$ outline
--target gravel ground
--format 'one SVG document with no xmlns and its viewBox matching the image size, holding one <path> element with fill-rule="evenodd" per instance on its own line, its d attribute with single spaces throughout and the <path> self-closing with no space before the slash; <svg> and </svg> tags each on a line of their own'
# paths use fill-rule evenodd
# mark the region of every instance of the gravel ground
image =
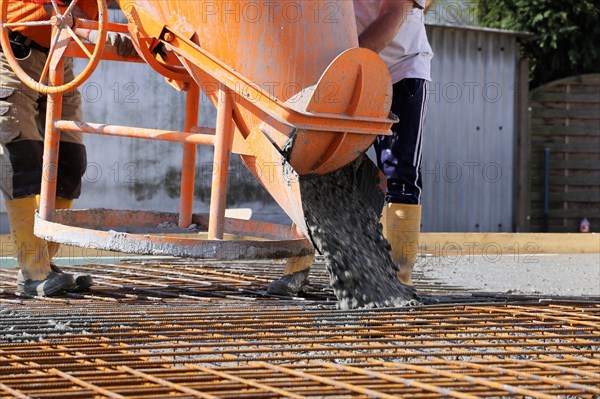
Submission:
<svg viewBox="0 0 600 399">
<path fill-rule="evenodd" d="M 479 255 L 467 256 L 447 256 L 443 257 L 429 256 L 421 257 L 414 270 L 422 272 L 426 277 L 451 285 L 488 292 L 496 292 L 514 294 L 535 294 L 577 296 L 581 295 L 590 296 L 600 296 L 600 254 L 528 255 L 505 254 L 498 256 L 494 255 L 484 256 Z"/>
</svg>

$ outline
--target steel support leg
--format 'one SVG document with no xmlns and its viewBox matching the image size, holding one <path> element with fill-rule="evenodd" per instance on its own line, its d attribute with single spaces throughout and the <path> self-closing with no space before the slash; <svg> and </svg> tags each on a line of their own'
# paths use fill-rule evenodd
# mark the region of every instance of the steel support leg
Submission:
<svg viewBox="0 0 600 399">
<path fill-rule="evenodd" d="M 224 232 L 224 224 L 226 204 L 226 191 L 228 176 L 229 157 L 233 139 L 232 101 L 224 86 L 220 85 L 218 93 L 218 102 L 216 128 L 216 134 L 214 154 L 214 167 L 213 171 L 211 193 L 210 214 L 208 236 L 209 239 L 222 239 Z"/>
<path fill-rule="evenodd" d="M 191 224 L 193 208 L 196 156 L 197 148 L 195 144 L 185 143 L 183 147 L 182 172 L 181 177 L 179 223 L 179 227 L 186 228 Z M 190 132 L 192 128 L 198 124 L 199 99 L 200 95 L 199 88 L 197 84 L 191 84 L 186 96 L 186 117 L 184 129 L 185 132 Z"/>
<path fill-rule="evenodd" d="M 39 211 L 41 219 L 49 220 L 51 214 L 55 209 L 56 189 L 57 185 L 58 163 L 60 136 L 60 131 L 54 128 L 54 121 L 59 120 L 62 114 L 62 103 L 63 97 L 62 93 L 48 95 L 45 128 L 42 179 L 40 198 L 40 207 Z M 50 84 L 55 85 L 59 85 L 63 83 L 64 79 L 64 61 L 60 59 L 55 68 L 51 67 L 49 77 Z"/>
</svg>

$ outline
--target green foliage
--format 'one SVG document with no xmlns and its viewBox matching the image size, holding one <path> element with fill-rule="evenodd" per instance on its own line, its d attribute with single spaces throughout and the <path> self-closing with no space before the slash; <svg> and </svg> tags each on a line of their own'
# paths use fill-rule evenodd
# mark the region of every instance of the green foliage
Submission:
<svg viewBox="0 0 600 399">
<path fill-rule="evenodd" d="M 523 48 L 531 63 L 531 84 L 532 88 L 557 79 L 585 73 L 600 72 L 600 3 L 596 0 L 478 0 L 477 15 L 481 25 L 489 27 L 529 32 L 539 36 L 534 40 L 523 43 Z"/>
</svg>

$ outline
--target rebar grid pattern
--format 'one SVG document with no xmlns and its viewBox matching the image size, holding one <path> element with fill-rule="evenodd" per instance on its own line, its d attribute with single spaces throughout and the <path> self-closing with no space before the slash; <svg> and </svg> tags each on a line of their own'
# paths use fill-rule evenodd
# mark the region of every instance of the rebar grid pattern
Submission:
<svg viewBox="0 0 600 399">
<path fill-rule="evenodd" d="M 273 280 L 282 276 L 285 261 L 219 261 L 162 259 L 140 261 L 136 260 L 97 265 L 91 264 L 65 267 L 65 271 L 91 274 L 95 282 L 93 292 L 84 294 L 70 293 L 60 298 L 42 299 L 48 301 L 64 301 L 73 303 L 82 300 L 86 301 L 91 299 L 112 302 L 158 301 L 165 302 L 198 301 L 203 302 L 217 298 L 254 302 L 259 299 L 268 299 L 306 301 L 332 304 L 336 300 L 329 286 L 329 279 L 323 259 L 318 256 L 311 270 L 310 286 L 299 298 L 280 297 L 266 294 L 267 285 Z M 428 280 L 423 276 L 417 275 L 415 279 L 417 283 L 416 287 L 419 292 L 430 294 L 459 295 L 463 301 L 465 295 L 479 301 L 478 294 L 467 293 L 463 288 L 455 287 Z M 0 269 L 0 301 L 5 300 L 18 301 L 22 298 L 26 300 L 27 296 L 15 292 L 16 269 Z"/>
<path fill-rule="evenodd" d="M 342 312 L 333 310 L 325 292 L 315 299 L 265 298 L 251 293 L 267 282 L 278 267 L 260 272 L 258 264 L 224 267 L 217 278 L 228 287 L 252 287 L 248 292 L 239 292 L 237 298 L 211 297 L 188 291 L 185 297 L 172 297 L 178 288 L 170 287 L 167 270 L 185 274 L 189 269 L 184 261 L 162 266 L 145 264 L 147 273 L 159 270 L 152 287 L 149 278 L 134 277 L 155 291 L 156 300 L 123 287 L 132 282 L 113 279 L 115 296 L 99 287 L 88 298 L 72 296 L 39 300 L 16 297 L 7 289 L 0 296 L 0 397 L 71 398 L 167 398 L 238 398 L 405 397 L 418 398 L 447 397 L 521 397 L 552 398 L 564 395 L 593 398 L 600 394 L 600 301 L 551 300 L 545 303 L 528 299 L 506 303 L 468 303 L 407 308 Z M 128 279 L 131 265 L 112 267 Z M 208 281 L 213 264 L 195 277 Z M 197 281 L 174 283 L 174 287 L 197 287 Z M 321 276 L 317 273 L 311 290 L 317 292 Z M 110 277 L 110 267 L 104 266 L 98 273 Z M 228 289 L 213 287 L 220 294 Z M 8 277 L 15 271 L 0 271 Z"/>
</svg>

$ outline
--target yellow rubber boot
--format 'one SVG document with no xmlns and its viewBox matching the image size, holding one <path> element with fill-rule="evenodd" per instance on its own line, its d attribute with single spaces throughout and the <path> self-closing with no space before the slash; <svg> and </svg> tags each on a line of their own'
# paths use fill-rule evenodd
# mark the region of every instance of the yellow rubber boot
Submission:
<svg viewBox="0 0 600 399">
<path fill-rule="evenodd" d="M 51 271 L 47 242 L 35 236 L 33 232 L 34 224 L 34 213 L 37 208 L 36 200 L 34 196 L 20 199 L 7 200 L 6 204 L 12 236 L 17 248 L 17 258 L 19 266 L 25 280 L 44 280 Z"/>
<path fill-rule="evenodd" d="M 70 292 L 88 291 L 93 284 L 93 280 L 91 276 L 86 274 L 71 274 L 65 273 L 54 264 L 52 260 L 60 248 L 60 244 L 58 243 L 47 241 L 48 254 L 50 261 L 50 267 L 53 272 L 61 278 L 66 279 L 69 275 L 74 281 L 74 286 L 67 289 Z M 73 199 L 56 198 L 55 203 L 55 209 L 71 209 L 73 204 Z M 40 201 L 40 195 L 35 196 L 37 209 L 39 209 Z M 19 283 L 20 279 L 18 277 L 17 282 Z"/>
<path fill-rule="evenodd" d="M 284 276 L 278 280 L 273 281 L 268 287 L 267 293 L 274 295 L 289 296 L 296 296 L 309 282 L 308 276 L 314 260 L 314 254 L 310 254 L 305 256 L 287 259 L 286 266 L 284 272 Z"/>
<path fill-rule="evenodd" d="M 400 281 L 405 284 L 412 285 L 413 283 L 411 275 L 415 264 L 417 255 L 420 231 L 421 215 L 421 205 L 403 204 L 386 204 L 383 211 L 382 220 L 384 235 L 391 245 L 392 249 L 392 257 L 398 265 L 399 269 L 397 274 Z"/>
<path fill-rule="evenodd" d="M 55 203 L 55 209 L 71 209 L 74 201 L 70 199 L 56 198 Z M 60 244 L 53 242 L 47 242 L 49 259 L 52 260 L 60 248 Z M 38 195 L 34 198 L 36 198 L 37 209 L 39 209 L 40 200 L 40 196 Z"/>
</svg>

